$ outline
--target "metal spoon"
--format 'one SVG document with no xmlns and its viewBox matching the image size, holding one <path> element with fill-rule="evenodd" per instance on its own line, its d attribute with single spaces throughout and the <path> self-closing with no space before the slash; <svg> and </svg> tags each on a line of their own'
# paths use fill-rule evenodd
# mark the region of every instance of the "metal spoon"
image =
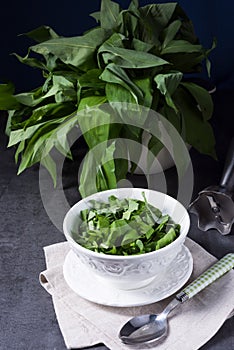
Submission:
<svg viewBox="0 0 234 350">
<path fill-rule="evenodd" d="M 199 292 L 222 276 L 234 267 L 234 253 L 229 253 L 201 275 L 195 280 L 181 291 L 175 297 L 160 314 L 152 314 L 137 316 L 129 320 L 121 329 L 119 333 L 119 337 L 123 343 L 130 345 L 136 345 L 142 343 L 148 343 L 162 338 L 166 336 L 168 331 L 167 315 L 177 306 L 190 299 Z"/>
</svg>

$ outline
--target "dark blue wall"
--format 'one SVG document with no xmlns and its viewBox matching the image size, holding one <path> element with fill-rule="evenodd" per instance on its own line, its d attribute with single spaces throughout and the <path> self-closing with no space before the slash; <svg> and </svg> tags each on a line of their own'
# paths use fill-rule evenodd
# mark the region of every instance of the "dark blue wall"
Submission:
<svg viewBox="0 0 234 350">
<path fill-rule="evenodd" d="M 100 6 L 100 0 L 88 0 L 82 1 L 76 0 L 64 1 L 42 0 L 38 3 L 31 0 L 23 0 L 16 2 L 9 0 L 4 3 L 1 13 L 0 28 L 0 80 L 7 79 L 13 81 L 17 88 L 17 91 L 21 91 L 36 87 L 40 82 L 40 72 L 37 71 L 18 63 L 17 59 L 10 55 L 13 51 L 25 56 L 28 47 L 31 43 L 28 39 L 22 36 L 18 37 L 18 34 L 29 31 L 43 24 L 51 26 L 55 31 L 64 36 L 69 36 L 80 35 L 91 26 L 95 26 L 95 22 L 88 14 L 98 10 Z M 219 88 L 234 88 L 234 40 L 233 36 L 234 2 L 230 0 L 181 0 L 180 3 L 194 23 L 195 30 L 203 45 L 209 47 L 214 36 L 218 39 L 218 46 L 211 56 L 213 65 L 212 74 L 213 79 Z M 143 5 L 154 2 L 166 2 L 168 1 L 146 0 L 139 0 L 140 5 Z M 126 0 L 117 0 L 123 8 L 127 7 L 130 2 Z"/>
</svg>

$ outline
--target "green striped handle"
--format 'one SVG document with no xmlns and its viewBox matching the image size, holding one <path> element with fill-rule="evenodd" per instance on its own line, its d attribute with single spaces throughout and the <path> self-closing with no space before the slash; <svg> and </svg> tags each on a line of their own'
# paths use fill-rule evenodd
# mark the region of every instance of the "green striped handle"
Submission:
<svg viewBox="0 0 234 350">
<path fill-rule="evenodd" d="M 207 270 L 195 280 L 181 291 L 181 292 L 176 295 L 176 298 L 182 302 L 191 298 L 202 290 L 222 276 L 234 267 L 234 253 L 229 253 L 220 260 L 210 268 Z"/>
</svg>

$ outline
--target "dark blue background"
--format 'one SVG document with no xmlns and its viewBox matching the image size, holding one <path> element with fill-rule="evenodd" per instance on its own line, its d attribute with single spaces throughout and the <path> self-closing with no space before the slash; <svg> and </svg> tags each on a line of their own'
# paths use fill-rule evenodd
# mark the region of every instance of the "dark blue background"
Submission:
<svg viewBox="0 0 234 350">
<path fill-rule="evenodd" d="M 100 0 L 89 0 L 81 1 L 77 0 L 63 1 L 43 0 L 36 2 L 29 0 L 15 1 L 9 0 L 4 3 L 1 13 L 0 30 L 0 43 L 1 47 L 0 58 L 0 80 L 4 82 L 4 79 L 13 81 L 16 86 L 17 91 L 24 91 L 35 87 L 40 84 L 41 79 L 40 72 L 19 63 L 15 57 L 10 55 L 12 52 L 16 52 L 24 56 L 27 52 L 27 48 L 33 43 L 25 37 L 17 35 L 31 30 L 43 24 L 51 26 L 58 34 L 65 36 L 70 36 L 81 35 L 83 32 L 96 24 L 89 14 L 100 9 Z M 204 46 L 210 47 L 213 37 L 216 37 L 219 44 L 211 56 L 213 65 L 212 72 L 212 78 L 218 88 L 234 88 L 234 44 L 233 31 L 234 9 L 234 2 L 230 0 L 183 0 L 178 1 L 193 21 L 196 33 Z M 168 1 L 139 0 L 141 6 L 149 3 L 158 2 L 166 2 Z M 128 7 L 129 1 L 123 0 L 117 0 L 123 8 Z"/>
</svg>

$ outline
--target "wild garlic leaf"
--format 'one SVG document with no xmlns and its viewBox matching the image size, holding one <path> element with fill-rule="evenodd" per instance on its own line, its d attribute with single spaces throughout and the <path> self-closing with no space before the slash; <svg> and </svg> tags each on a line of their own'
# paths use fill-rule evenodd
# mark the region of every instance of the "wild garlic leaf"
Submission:
<svg viewBox="0 0 234 350">
<path fill-rule="evenodd" d="M 42 90 L 43 89 L 39 88 L 27 93 L 22 93 L 15 95 L 16 100 L 20 103 L 27 106 L 32 107 L 34 107 L 41 103 L 43 101 Z"/>
<path fill-rule="evenodd" d="M 112 189 L 117 187 L 117 182 L 115 172 L 114 151 L 115 153 L 115 142 L 112 142 L 107 148 L 106 146 L 105 152 L 100 159 L 100 164 L 98 168 L 98 172 L 96 177 L 99 184 L 98 189 L 100 191 L 108 189 Z M 103 182 L 104 186 L 100 184 Z"/>
<path fill-rule="evenodd" d="M 49 153 L 53 146 L 53 144 L 52 143 L 48 141 L 52 133 L 51 126 L 45 125 L 45 126 L 36 131 L 36 132 L 30 140 L 27 145 L 22 155 L 20 165 L 18 171 L 18 175 L 23 172 L 26 168 L 36 163 L 41 161 L 43 157 L 44 157 Z"/>
<path fill-rule="evenodd" d="M 41 124 L 34 125 L 29 127 L 25 129 L 21 129 L 13 130 L 11 131 L 9 140 L 8 145 L 8 147 L 10 147 L 22 141 L 24 141 L 30 138 L 35 132 L 37 130 L 43 125 L 46 123 L 39 123 Z"/>
<path fill-rule="evenodd" d="M 68 115 L 64 117 L 60 118 L 48 121 L 48 120 L 41 123 L 36 124 L 25 128 L 14 130 L 12 130 L 10 136 L 8 144 L 8 147 L 15 145 L 20 142 L 31 138 L 37 130 L 46 125 L 46 124 L 50 124 L 50 125 L 54 124 L 54 128 L 56 128 L 59 124 L 59 128 L 63 128 L 61 129 L 65 130 L 64 128 L 65 124 L 62 124 L 68 119 Z"/>
<path fill-rule="evenodd" d="M 196 101 L 202 113 L 204 120 L 209 120 L 211 117 L 213 113 L 213 105 L 212 98 L 207 90 L 202 87 L 198 86 L 198 85 L 191 82 L 184 82 L 180 84 L 187 89 L 189 91 Z"/>
<path fill-rule="evenodd" d="M 128 206 L 128 207 L 127 211 L 124 212 L 123 217 L 124 219 L 129 220 L 131 216 L 131 215 L 134 211 L 138 209 L 139 205 L 135 200 L 129 199 Z"/>
<path fill-rule="evenodd" d="M 185 40 L 171 40 L 167 45 L 166 47 L 161 50 L 161 53 L 162 55 L 175 53 L 190 53 L 197 52 L 202 53 L 203 48 L 202 47 L 201 45 L 197 44 L 192 44 L 189 42 Z"/>
<path fill-rule="evenodd" d="M 32 115 L 26 120 L 24 124 L 24 128 L 35 125 L 38 123 L 49 121 L 55 119 L 55 123 L 56 121 L 58 125 L 60 121 L 61 122 L 60 118 L 64 118 L 64 116 L 68 116 L 69 115 L 73 112 L 74 108 L 74 107 L 73 103 L 67 102 L 60 103 L 62 102 L 58 103 L 50 103 L 43 106 L 37 108 L 33 110 Z"/>
<path fill-rule="evenodd" d="M 166 103 L 159 109 L 159 113 L 163 115 L 176 129 L 180 134 L 183 138 L 184 134 L 184 125 L 183 118 L 181 114 L 182 113 L 178 113 L 173 109 Z"/>
<path fill-rule="evenodd" d="M 193 97 L 188 91 L 181 87 L 175 92 L 174 98 L 181 111 L 184 122 L 185 128 L 185 140 L 188 144 L 192 144 L 195 149 L 204 154 L 206 154 L 216 158 L 215 147 L 215 139 L 212 127 L 203 117 L 202 113 L 198 107 L 196 101 Z M 193 132 L 196 130 L 196 133 Z M 199 138 L 196 136 L 199 135 Z"/>
<path fill-rule="evenodd" d="M 151 77 L 145 77 L 147 78 L 143 78 L 135 79 L 133 80 L 136 85 L 140 88 L 143 93 L 143 105 L 146 107 L 150 108 L 152 104 L 153 98 L 153 88 L 152 86 Z"/>
<path fill-rule="evenodd" d="M 78 79 L 78 84 L 80 88 L 85 88 L 90 87 L 96 89 L 103 89 L 105 88 L 105 84 L 99 77 L 103 71 L 100 69 L 94 68 L 96 69 L 92 69 L 85 73 L 81 75 Z"/>
<path fill-rule="evenodd" d="M 34 124 L 34 128 L 31 129 L 27 132 L 32 133 L 28 142 L 22 154 L 21 161 L 18 171 L 18 175 L 19 174 L 28 167 L 36 163 L 42 161 L 40 160 L 48 155 L 54 146 L 62 147 L 65 146 L 65 141 L 61 139 L 61 144 L 59 140 L 58 141 L 57 131 L 63 128 L 68 132 L 77 122 L 77 118 L 70 119 L 68 114 L 65 118 L 50 120 L 38 126 Z M 27 133 L 22 132 L 14 136 L 22 141 L 25 140 L 25 137 L 28 136 Z M 11 143 L 15 142 L 17 140 L 10 139 Z M 68 127 L 66 127 L 68 123 Z M 65 154 L 65 148 L 64 151 Z"/>
<path fill-rule="evenodd" d="M 22 140 L 18 145 L 17 149 L 15 153 L 15 163 L 18 163 L 19 156 L 22 151 L 23 153 L 23 151 L 25 147 L 25 140 Z"/>
<path fill-rule="evenodd" d="M 157 241 L 156 246 L 156 250 L 157 250 L 164 247 L 172 242 L 176 239 L 176 233 L 174 229 L 175 228 L 170 228 L 170 229 L 162 238 Z"/>
<path fill-rule="evenodd" d="M 48 153 L 46 156 L 41 159 L 41 163 L 48 171 L 53 181 L 54 187 L 56 187 L 57 179 L 57 170 L 55 161 L 52 158 Z"/>
<path fill-rule="evenodd" d="M 100 11 L 97 11 L 90 14 L 90 16 L 94 18 L 96 21 L 96 22 L 100 22 Z"/>
<path fill-rule="evenodd" d="M 80 174 L 79 185 L 79 191 L 82 197 L 84 197 L 90 194 L 97 192 L 96 180 L 95 176 L 97 172 L 97 161 L 93 152 L 88 152 L 83 161 Z"/>
<path fill-rule="evenodd" d="M 132 49 L 133 50 L 139 51 L 148 52 L 155 46 L 152 44 L 147 43 L 136 38 L 133 38 L 131 43 Z"/>
<path fill-rule="evenodd" d="M 21 34 L 22 35 L 24 35 L 40 43 L 48 40 L 58 38 L 59 36 L 51 27 L 47 26 L 41 26 L 29 32 Z"/>
<path fill-rule="evenodd" d="M 139 12 L 136 8 L 134 11 L 125 10 L 121 11 L 118 17 L 117 25 L 118 31 L 126 37 L 126 45 L 130 44 L 129 43 L 129 38 L 139 38 L 138 22 L 139 18 Z"/>
<path fill-rule="evenodd" d="M 14 85 L 10 83 L 6 84 L 0 84 L 0 110 L 14 110 L 20 108 L 20 104 L 17 100 L 14 95 Z"/>
<path fill-rule="evenodd" d="M 124 48 L 124 41 L 128 41 L 128 37 L 127 39 L 123 34 L 119 33 L 114 33 L 99 47 L 98 52 L 108 51 L 112 46 L 113 50 L 115 47 Z"/>
<path fill-rule="evenodd" d="M 173 3 L 157 4 L 153 4 L 147 5 L 143 7 L 141 12 L 145 15 L 146 18 L 151 18 L 152 23 L 153 22 L 157 22 L 159 26 L 163 28 L 168 25 L 177 7 L 177 3 Z"/>
<path fill-rule="evenodd" d="M 121 241 L 122 246 L 126 245 L 133 242 L 139 238 L 140 236 L 139 232 L 137 230 L 131 229 L 124 235 L 122 242 Z"/>
<path fill-rule="evenodd" d="M 113 47 L 105 44 L 99 49 L 98 53 L 102 55 L 103 61 L 107 64 L 111 62 L 116 64 L 118 66 L 124 68 L 140 69 L 161 66 L 167 65 L 170 63 L 165 60 L 152 54 L 145 52 L 141 51 L 131 50 L 119 47 Z"/>
<path fill-rule="evenodd" d="M 160 34 L 163 29 L 167 26 L 173 15 L 177 6 L 177 3 L 169 3 L 165 4 L 152 4 L 144 6 L 140 8 L 141 20 L 142 24 L 140 30 L 139 28 L 143 41 L 149 43 L 153 43 L 157 47 L 161 47 L 160 38 Z"/>
<path fill-rule="evenodd" d="M 31 47 L 31 50 L 35 52 L 44 56 L 47 56 L 48 54 L 52 54 L 66 64 L 75 66 L 76 67 L 81 67 L 86 70 L 94 67 L 94 61 L 93 56 L 98 46 L 102 44 L 107 37 L 107 32 L 102 28 L 95 28 L 86 34 L 82 36 L 64 38 L 64 37 L 55 38 L 48 41 L 43 42 Z"/>
<path fill-rule="evenodd" d="M 175 110 L 176 114 L 178 112 L 178 108 L 177 107 L 173 101 L 172 96 L 176 90 L 181 81 L 183 74 L 180 72 L 170 72 L 172 73 L 163 74 L 159 74 L 154 77 L 154 79 L 157 85 L 157 87 L 160 91 L 163 96 L 164 94 L 167 103 L 171 108 Z"/>
<path fill-rule="evenodd" d="M 137 239 L 136 241 L 136 245 L 139 249 L 139 253 L 144 253 L 144 245 L 140 239 Z"/>
<path fill-rule="evenodd" d="M 109 63 L 105 68 L 103 72 L 100 77 L 101 80 L 111 83 L 119 84 L 120 85 L 129 91 L 135 100 L 136 103 L 138 103 L 142 100 L 143 96 L 143 95 L 142 91 L 138 88 L 136 84 L 134 84 L 127 74 L 124 69 L 113 63 Z"/>
<path fill-rule="evenodd" d="M 178 19 L 178 20 L 173 21 L 169 26 L 165 28 L 162 35 L 163 37 L 163 42 L 162 47 L 165 48 L 175 37 L 181 27 L 182 23 L 182 21 Z"/>
<path fill-rule="evenodd" d="M 109 103 L 114 102 L 132 103 L 136 103 L 136 98 L 134 98 L 134 95 L 127 89 L 119 84 L 108 82 L 110 83 L 106 83 L 105 92 Z"/>
<path fill-rule="evenodd" d="M 78 111 L 80 111 L 86 108 L 97 106 L 97 107 L 105 103 L 107 100 L 106 96 L 89 96 L 87 97 L 81 98 L 79 104 Z"/>
<path fill-rule="evenodd" d="M 118 4 L 117 3 L 110 0 L 102 0 L 101 4 L 100 19 L 101 27 L 105 29 L 113 29 L 115 28 L 117 24 L 117 20 L 120 10 L 120 8 Z"/>
<path fill-rule="evenodd" d="M 102 143 L 104 143 L 108 140 L 111 117 L 108 113 L 106 113 L 100 109 L 97 109 L 94 114 L 92 109 L 90 110 L 87 108 L 81 109 L 77 115 L 77 119 L 79 126 L 86 141 L 90 149 L 91 149 L 100 144 L 100 152 L 103 152 L 105 145 L 103 148 Z M 93 102 L 95 106 L 96 105 L 101 103 L 105 101 L 102 96 L 97 97 L 94 96 L 87 98 L 82 102 L 84 107 L 86 106 L 89 107 Z M 101 154 L 97 155 L 97 159 L 100 159 Z"/>
<path fill-rule="evenodd" d="M 52 82 L 53 85 L 51 89 L 44 95 L 44 99 L 50 96 L 54 95 L 55 101 L 56 102 L 58 103 L 63 102 L 72 101 L 76 102 L 77 96 L 77 95 L 74 84 L 69 80 L 65 77 L 60 75 L 53 75 Z"/>
<path fill-rule="evenodd" d="M 138 10 L 139 6 L 139 4 L 138 0 L 132 0 L 130 3 L 128 10 L 130 11 L 134 11 L 133 12 L 137 10 Z"/>
<path fill-rule="evenodd" d="M 24 57 L 22 57 L 14 52 L 13 54 L 21 63 L 29 66 L 33 68 L 38 68 L 42 70 L 47 70 L 47 67 L 45 63 L 40 60 L 33 57 L 29 57 L 30 51 L 29 49 L 29 53 Z"/>
<path fill-rule="evenodd" d="M 159 153 L 163 148 L 164 146 L 160 140 L 156 137 L 153 135 L 151 135 L 148 144 L 148 148 L 150 152 L 147 153 L 147 168 L 150 172 L 150 170 L 152 166 L 153 162 L 155 162 L 155 157 L 157 157 Z"/>
</svg>

